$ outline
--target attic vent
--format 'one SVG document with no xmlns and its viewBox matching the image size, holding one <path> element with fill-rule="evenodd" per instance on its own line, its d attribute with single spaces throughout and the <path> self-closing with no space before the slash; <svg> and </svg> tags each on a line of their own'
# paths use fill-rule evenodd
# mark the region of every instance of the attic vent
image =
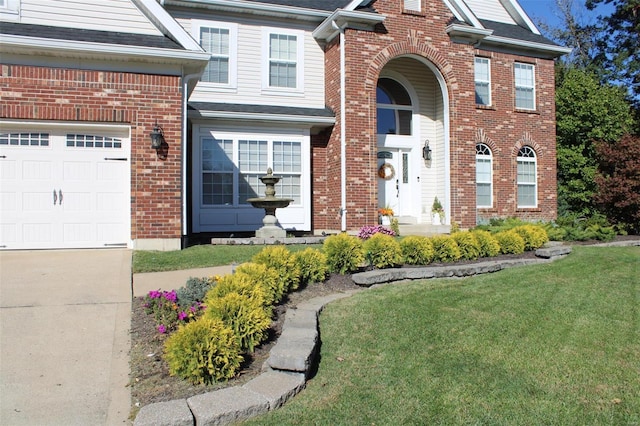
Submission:
<svg viewBox="0 0 640 426">
<path fill-rule="evenodd" d="M 404 10 L 417 11 L 419 12 L 421 9 L 421 0 L 404 0 Z"/>
</svg>

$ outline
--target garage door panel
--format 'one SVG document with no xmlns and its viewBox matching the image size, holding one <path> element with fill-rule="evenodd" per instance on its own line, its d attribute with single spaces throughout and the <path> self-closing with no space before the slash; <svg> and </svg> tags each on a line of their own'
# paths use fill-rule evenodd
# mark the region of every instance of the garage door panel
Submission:
<svg viewBox="0 0 640 426">
<path fill-rule="evenodd" d="M 42 243 L 50 244 L 53 242 L 54 230 L 52 224 L 43 222 L 41 223 L 26 223 L 22 225 L 22 239 L 25 243 L 30 244 L 38 243 L 38 246 L 32 246 L 35 248 L 43 248 Z"/>
<path fill-rule="evenodd" d="M 62 207 L 65 212 L 88 212 L 92 211 L 92 201 L 93 195 L 89 192 L 75 192 L 65 191 L 63 194 L 63 198 Z"/>
<path fill-rule="evenodd" d="M 17 161 L 13 160 L 2 159 L 0 162 L 0 180 L 1 178 L 4 186 L 5 180 L 15 180 L 17 175 L 16 176 L 17 166 Z"/>
<path fill-rule="evenodd" d="M 53 168 L 51 161 L 27 161 L 29 160 L 23 162 L 22 167 L 22 179 L 27 180 L 51 180 L 53 176 L 52 168 Z"/>
<path fill-rule="evenodd" d="M 74 161 L 64 161 L 63 166 L 63 179 L 65 182 L 78 181 L 86 182 L 93 180 L 92 171 L 92 163 L 87 161 L 86 162 Z"/>
</svg>

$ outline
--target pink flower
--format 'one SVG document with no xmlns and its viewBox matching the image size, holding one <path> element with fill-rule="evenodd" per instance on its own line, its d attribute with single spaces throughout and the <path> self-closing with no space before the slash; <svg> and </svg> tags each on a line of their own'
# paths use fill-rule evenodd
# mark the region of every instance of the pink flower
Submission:
<svg viewBox="0 0 640 426">
<path fill-rule="evenodd" d="M 181 311 L 178 315 L 178 320 L 182 320 L 181 321 L 186 319 L 188 315 L 183 311 Z"/>
<path fill-rule="evenodd" d="M 153 290 L 149 292 L 149 298 L 153 299 L 161 297 L 162 293 L 160 291 L 156 290 Z"/>
<path fill-rule="evenodd" d="M 166 333 L 166 327 L 162 324 L 161 323 L 158 327 L 158 332 L 162 334 Z"/>
</svg>

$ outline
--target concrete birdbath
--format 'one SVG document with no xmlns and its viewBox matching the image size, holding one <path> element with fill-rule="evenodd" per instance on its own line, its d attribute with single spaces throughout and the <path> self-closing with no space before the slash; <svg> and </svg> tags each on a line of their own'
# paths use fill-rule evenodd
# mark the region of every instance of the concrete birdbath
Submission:
<svg viewBox="0 0 640 426">
<path fill-rule="evenodd" d="M 281 227 L 277 223 L 275 212 L 277 208 L 286 208 L 294 199 L 279 198 L 275 197 L 275 184 L 280 181 L 280 177 L 273 176 L 272 168 L 268 168 L 266 175 L 259 178 L 266 186 L 264 197 L 246 199 L 254 208 L 261 208 L 265 210 L 265 216 L 263 219 L 263 225 L 260 229 L 256 230 L 255 236 L 259 238 L 282 238 L 286 237 L 286 231 Z"/>
</svg>

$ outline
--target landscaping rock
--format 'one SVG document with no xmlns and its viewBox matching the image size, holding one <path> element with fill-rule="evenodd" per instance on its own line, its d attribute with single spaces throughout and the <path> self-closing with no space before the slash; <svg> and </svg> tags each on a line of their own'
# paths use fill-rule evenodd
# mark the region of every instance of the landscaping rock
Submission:
<svg viewBox="0 0 640 426">
<path fill-rule="evenodd" d="M 298 309 L 290 309 L 286 312 L 283 327 L 285 329 L 289 327 L 300 328 L 317 329 L 318 321 L 318 310 Z"/>
<path fill-rule="evenodd" d="M 569 254 L 572 250 L 571 246 L 552 246 L 550 247 L 540 248 L 536 250 L 535 255 L 538 257 L 549 259 L 552 258 L 562 256 Z"/>
<path fill-rule="evenodd" d="M 135 418 L 134 426 L 194 426 L 194 418 L 185 399 L 171 401 L 155 403 L 142 407 Z"/>
<path fill-rule="evenodd" d="M 269 401 L 265 397 L 246 388 L 242 387 L 232 387 L 188 398 L 187 402 L 195 418 L 196 425 L 201 426 L 225 425 L 235 423 L 265 413 L 269 410 Z"/>
<path fill-rule="evenodd" d="M 275 370 L 281 370 L 309 374 L 316 352 L 319 334 L 317 329 L 303 328 L 290 328 L 284 328 L 275 346 L 271 349 L 269 357 L 266 362 L 268 366 Z"/>
<path fill-rule="evenodd" d="M 303 389 L 305 385 L 305 375 L 301 373 L 291 373 L 274 371 L 270 371 L 262 374 L 244 385 L 243 387 L 251 391 L 261 395 L 266 398 L 269 403 L 269 410 L 277 409 Z"/>
</svg>

